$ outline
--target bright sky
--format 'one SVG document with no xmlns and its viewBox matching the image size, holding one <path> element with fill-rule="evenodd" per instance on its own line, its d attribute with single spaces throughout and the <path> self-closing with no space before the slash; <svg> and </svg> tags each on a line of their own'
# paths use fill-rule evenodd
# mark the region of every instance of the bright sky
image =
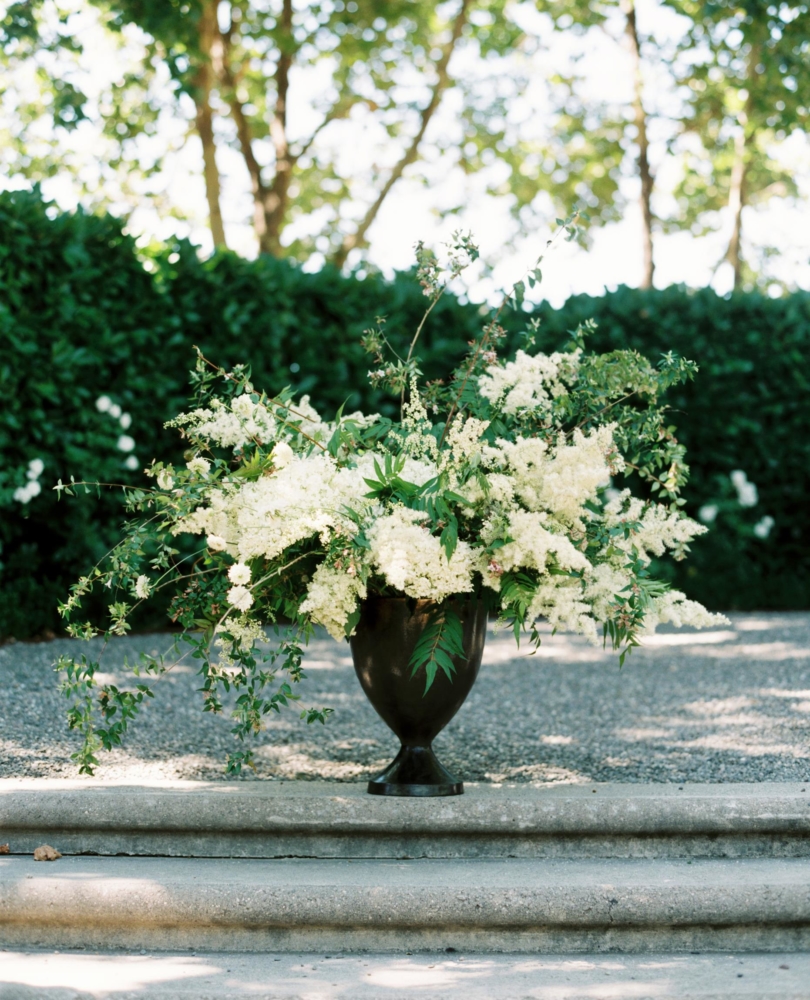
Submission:
<svg viewBox="0 0 810 1000">
<path fill-rule="evenodd" d="M 434 165 L 427 168 L 428 184 L 407 175 L 393 190 L 370 232 L 369 260 L 386 273 L 412 265 L 414 244 L 418 239 L 436 247 L 458 228 L 471 230 L 480 244 L 483 258 L 496 265 L 492 279 L 471 274 L 473 299 L 494 298 L 498 288 L 509 287 L 544 249 L 549 230 L 516 239 L 506 203 L 483 192 L 483 179 L 469 183 L 455 171 L 443 172 Z M 111 198 L 115 209 L 130 212 L 129 230 L 146 240 L 188 235 L 206 253 L 212 248 L 201 171 L 201 147 L 187 122 L 164 114 L 155 137 L 142 142 L 138 153 L 147 161 L 159 150 L 170 148 L 165 168 L 133 202 L 132 195 Z M 562 242 L 545 261 L 541 295 L 557 305 L 577 291 L 597 294 L 621 284 L 637 285 L 641 271 L 640 213 L 635 203 L 639 182 L 628 176 L 622 185 L 629 204 L 623 221 L 597 231 L 590 251 Z M 795 136 L 774 152 L 797 176 L 803 197 L 799 206 L 775 199 L 765 208 L 745 208 L 744 225 L 747 242 L 779 248 L 768 264 L 770 274 L 797 287 L 810 288 L 810 149 L 806 136 Z M 584 43 L 576 37 L 555 35 L 534 68 L 535 83 L 512 108 L 516 115 L 541 121 L 547 106 L 542 74 L 570 66 L 570 59 L 587 44 L 584 61 L 587 91 L 596 99 L 627 103 L 631 85 L 629 56 L 606 32 Z M 656 284 L 713 285 L 721 293 L 731 288 L 730 266 L 724 265 L 711 276 L 728 243 L 730 218 L 719 218 L 717 231 L 699 240 L 686 233 L 656 237 Z M 251 210 L 247 175 L 241 157 L 222 143 L 218 156 L 223 178 L 223 208 L 229 245 L 248 257 L 256 254 L 256 243 L 249 222 Z M 83 86 L 97 95 L 122 72 L 122 57 L 80 0 L 72 0 L 80 12 L 75 29 L 85 43 Z M 70 134 L 68 156 L 89 183 L 97 183 L 104 174 L 105 141 L 89 122 Z M 339 154 L 347 169 L 373 154 L 379 162 L 394 161 L 400 150 L 380 148 L 379 139 L 358 125 L 355 136 L 341 130 Z M 293 78 L 290 119 L 305 135 L 317 121 L 310 103 L 326 82 L 314 73 Z M 663 208 L 678 174 L 677 161 L 665 153 L 665 126 L 654 123 L 651 159 L 657 174 L 658 205 Z M 678 35 L 677 17 L 654 0 L 637 0 L 640 32 L 664 39 Z M 674 99 L 663 72 L 648 66 L 645 98 L 648 111 L 665 112 Z M 64 209 L 74 208 L 80 196 L 72 175 L 67 171 L 45 182 L 42 189 Z M 454 97 L 449 94 L 432 126 L 434 136 L 454 127 Z M 454 202 L 466 184 L 468 206 L 461 214 L 442 220 L 438 212 Z M 530 4 L 523 4 L 519 15 L 529 27 L 538 16 Z M 131 33 L 131 52 L 140 48 L 137 33 Z M 13 177 L 0 185 L 19 187 L 22 183 Z"/>
</svg>

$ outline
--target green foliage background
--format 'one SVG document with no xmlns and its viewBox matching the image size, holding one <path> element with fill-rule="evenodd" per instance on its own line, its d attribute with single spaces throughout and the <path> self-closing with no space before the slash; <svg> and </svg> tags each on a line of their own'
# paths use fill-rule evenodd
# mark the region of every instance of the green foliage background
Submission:
<svg viewBox="0 0 810 1000">
<path fill-rule="evenodd" d="M 366 374 L 370 363 L 358 340 L 376 316 L 386 316 L 389 339 L 405 343 L 423 313 L 425 301 L 413 276 L 351 278 L 329 268 L 310 275 L 291 263 L 268 257 L 249 262 L 225 251 L 202 263 L 188 243 L 166 248 L 143 262 L 119 220 L 104 215 L 54 214 L 35 191 L 0 194 L 0 635 L 24 638 L 59 628 L 55 605 L 78 574 L 86 570 L 116 541 L 123 511 L 116 490 L 59 503 L 51 488 L 60 477 L 129 484 L 143 481 L 143 473 L 126 469 L 116 441 L 123 432 L 133 437 L 140 470 L 154 457 L 182 461 L 178 437 L 161 426 L 183 406 L 194 344 L 225 367 L 249 359 L 256 384 L 273 392 L 289 384 L 329 416 L 347 399 L 347 409 L 395 411 L 395 403 L 370 387 Z M 712 533 L 696 542 L 689 562 L 659 569 L 689 594 L 715 609 L 810 608 L 810 541 L 805 514 L 810 486 L 810 414 L 807 407 L 810 352 L 810 293 L 772 300 L 757 294 L 736 294 L 726 301 L 707 290 L 692 293 L 680 288 L 644 291 L 622 288 L 601 298 L 574 296 L 559 311 L 543 305 L 534 311 L 542 320 L 537 346 L 554 350 L 578 322 L 592 316 L 600 326 L 590 341 L 594 350 L 634 347 L 654 359 L 669 348 L 699 362 L 698 379 L 672 392 L 673 419 L 686 446 L 692 471 L 687 510 L 694 515 L 706 503 L 720 508 Z M 429 379 L 452 369 L 482 322 L 479 309 L 446 295 L 434 311 L 423 334 L 422 353 Z M 12 498 L 15 489 L 25 484 L 28 461 L 43 459 L 42 493 L 25 506 Z M 741 509 L 728 475 L 742 468 L 760 492 L 757 506 Z M 127 431 L 94 404 L 104 394 L 133 417 Z M 506 321 L 514 348 L 528 316 L 512 313 Z M 756 538 L 752 527 L 765 514 L 776 522 L 767 540 Z"/>
</svg>

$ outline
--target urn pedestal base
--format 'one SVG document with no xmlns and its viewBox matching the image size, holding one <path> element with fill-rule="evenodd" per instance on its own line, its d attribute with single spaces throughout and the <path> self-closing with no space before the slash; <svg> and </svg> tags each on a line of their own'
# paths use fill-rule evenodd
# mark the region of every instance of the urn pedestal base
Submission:
<svg viewBox="0 0 810 1000">
<path fill-rule="evenodd" d="M 439 762 L 430 746 L 402 746 L 397 756 L 387 768 L 368 783 L 369 794 L 409 797 L 450 796 L 463 794 L 463 783 L 454 776 Z"/>
</svg>

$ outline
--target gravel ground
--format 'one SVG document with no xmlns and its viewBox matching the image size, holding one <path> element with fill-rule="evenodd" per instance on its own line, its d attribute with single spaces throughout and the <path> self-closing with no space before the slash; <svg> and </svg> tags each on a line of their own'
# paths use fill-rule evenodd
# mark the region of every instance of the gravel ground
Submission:
<svg viewBox="0 0 810 1000">
<path fill-rule="evenodd" d="M 732 615 L 732 625 L 706 632 L 666 631 L 650 639 L 619 668 L 616 657 L 575 637 L 547 635 L 537 656 L 516 655 L 512 638 L 490 634 L 479 679 L 463 708 L 434 744 L 441 760 L 464 780 L 490 782 L 718 782 L 803 781 L 810 777 L 810 613 Z M 336 710 L 326 726 L 301 723 L 295 710 L 273 718 L 258 740 L 257 769 L 244 780 L 302 779 L 355 780 L 367 778 L 387 764 L 397 749 L 395 738 L 378 718 L 357 684 L 348 647 L 321 636 L 311 644 L 305 661 L 307 680 L 301 685 L 302 705 L 328 705 Z M 156 698 L 132 730 L 125 748 L 103 756 L 98 775 L 112 780 L 223 779 L 224 754 L 235 746 L 227 718 L 203 715 L 194 668 L 180 665 L 156 684 Z M 66 728 L 64 707 L 51 666 L 59 654 L 84 645 L 67 639 L 35 644 L 19 643 L 0 647 L 0 776 L 76 777 L 70 757 L 77 740 Z M 106 679 L 119 683 L 124 656 L 166 649 L 171 640 L 164 634 L 115 639 L 101 660 Z"/>
</svg>

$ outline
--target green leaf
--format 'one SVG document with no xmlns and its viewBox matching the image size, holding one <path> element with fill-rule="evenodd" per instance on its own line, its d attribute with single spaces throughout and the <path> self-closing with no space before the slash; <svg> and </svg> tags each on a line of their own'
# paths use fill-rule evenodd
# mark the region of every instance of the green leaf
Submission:
<svg viewBox="0 0 810 1000">
<path fill-rule="evenodd" d="M 452 658 L 467 658 L 463 646 L 463 627 L 459 616 L 449 608 L 439 606 L 432 614 L 424 632 L 416 644 L 409 663 L 412 678 L 424 666 L 426 673 L 425 695 L 433 684 L 438 668 L 442 670 L 451 681 L 456 668 Z"/>
</svg>

